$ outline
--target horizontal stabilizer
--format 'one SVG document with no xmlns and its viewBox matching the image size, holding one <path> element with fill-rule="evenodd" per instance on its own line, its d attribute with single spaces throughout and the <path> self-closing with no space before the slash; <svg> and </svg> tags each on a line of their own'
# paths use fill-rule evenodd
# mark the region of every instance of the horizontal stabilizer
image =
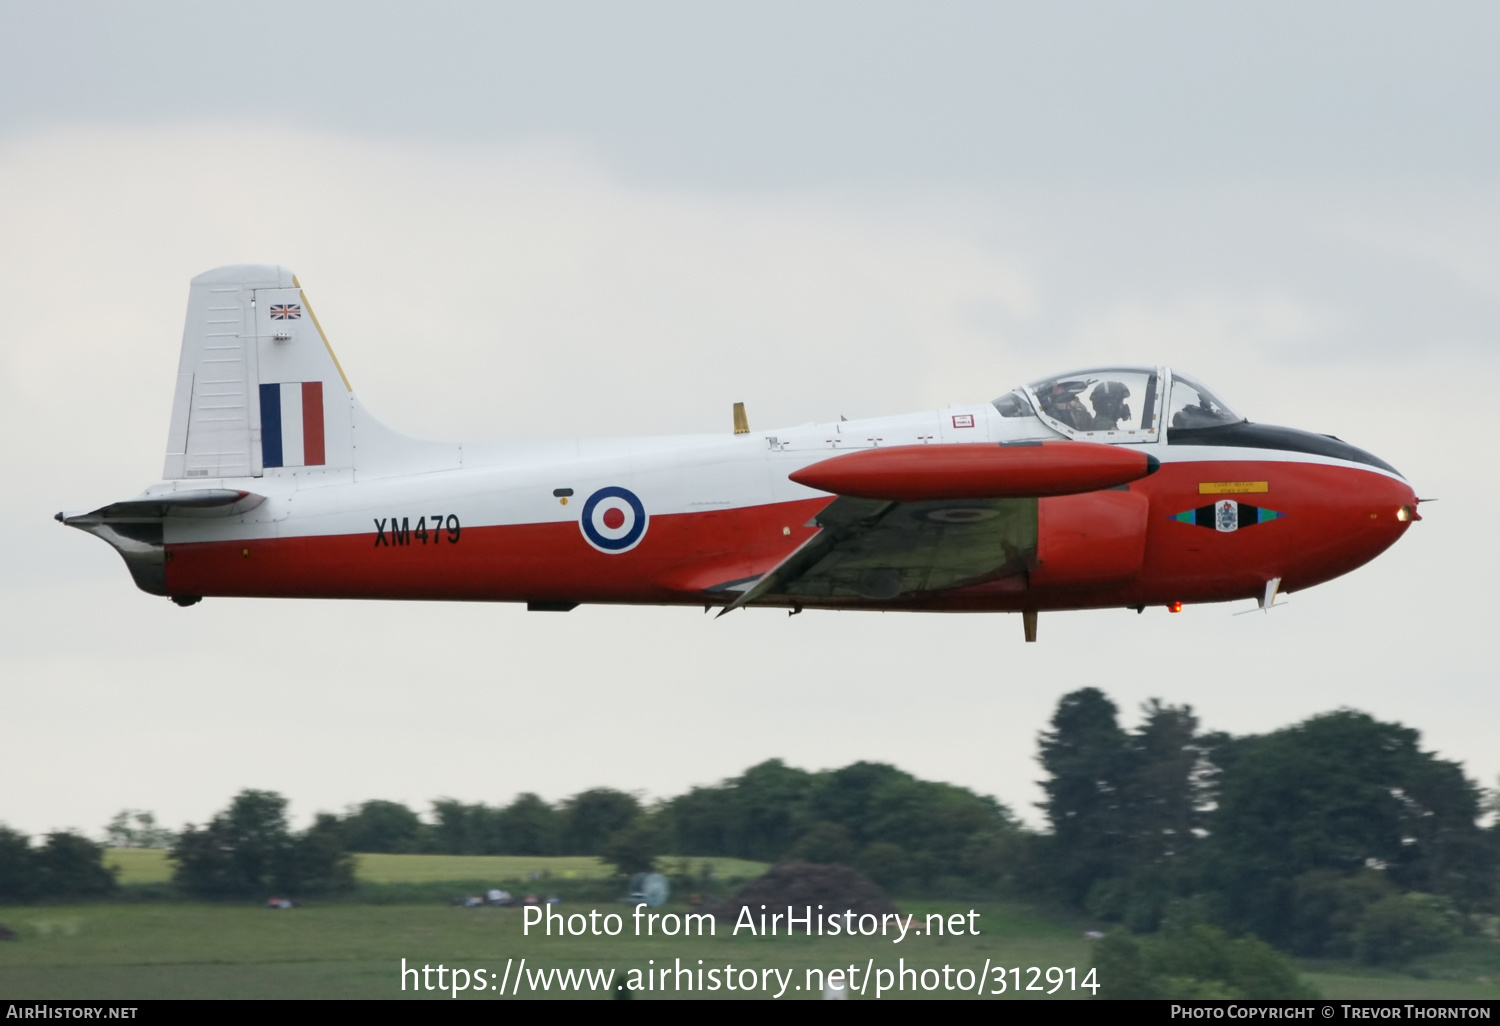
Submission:
<svg viewBox="0 0 1500 1026">
<path fill-rule="evenodd" d="M 135 499 L 113 503 L 88 513 L 68 515 L 59 512 L 55 519 L 72 527 L 108 521 L 142 521 L 159 520 L 169 516 L 214 517 L 237 515 L 255 508 L 265 501 L 265 496 L 237 489 L 209 488 L 140 496 Z"/>
<path fill-rule="evenodd" d="M 834 457 L 790 474 L 792 482 L 837 495 L 896 502 L 1039 497 L 1084 493 L 1119 486 L 1152 474 L 1159 468 L 1158 460 L 1134 448 L 1077 441 L 1006 444 L 920 445 L 870 449 Z"/>
<path fill-rule="evenodd" d="M 140 495 L 134 499 L 113 503 L 87 513 L 57 513 L 55 519 L 64 524 L 97 536 L 115 548 L 124 560 L 138 587 L 153 595 L 166 595 L 165 553 L 165 521 L 175 517 L 227 517 L 253 510 L 265 501 L 265 496 L 242 490 L 219 488 L 205 488 Z"/>
</svg>

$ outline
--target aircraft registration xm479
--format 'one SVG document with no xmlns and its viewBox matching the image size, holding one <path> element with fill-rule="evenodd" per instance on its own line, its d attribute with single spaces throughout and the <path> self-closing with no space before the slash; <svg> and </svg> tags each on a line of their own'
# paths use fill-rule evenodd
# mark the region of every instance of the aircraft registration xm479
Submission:
<svg viewBox="0 0 1500 1026">
<path fill-rule="evenodd" d="M 134 498 L 57 519 L 106 540 L 121 554 L 139 588 L 187 607 L 205 596 L 523 601 L 531 611 L 565 611 L 585 603 L 848 609 L 1022 613 L 1026 639 L 1035 640 L 1037 611 L 1253 600 L 1267 609 L 1279 594 L 1307 588 L 1358 568 L 1394 543 L 1418 516 L 1415 492 L 1390 464 L 1332 436 L 1247 422 L 1194 379 L 1165 367 L 1112 367 L 1067 374 L 1014 389 L 994 401 L 915 414 L 751 432 L 738 404 L 732 434 L 475 445 L 421 441 L 398 434 L 371 417 L 353 392 L 295 276 L 280 266 L 230 266 L 192 279 L 162 479 Z"/>
</svg>

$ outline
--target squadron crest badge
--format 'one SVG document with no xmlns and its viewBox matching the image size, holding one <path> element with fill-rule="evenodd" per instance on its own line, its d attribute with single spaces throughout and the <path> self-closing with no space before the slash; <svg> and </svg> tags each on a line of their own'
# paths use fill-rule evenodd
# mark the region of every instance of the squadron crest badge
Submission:
<svg viewBox="0 0 1500 1026">
<path fill-rule="evenodd" d="M 1214 529 L 1222 534 L 1274 520 L 1284 518 L 1287 514 L 1263 507 L 1259 507 L 1228 499 L 1173 515 L 1169 519 L 1174 521 Z"/>
</svg>

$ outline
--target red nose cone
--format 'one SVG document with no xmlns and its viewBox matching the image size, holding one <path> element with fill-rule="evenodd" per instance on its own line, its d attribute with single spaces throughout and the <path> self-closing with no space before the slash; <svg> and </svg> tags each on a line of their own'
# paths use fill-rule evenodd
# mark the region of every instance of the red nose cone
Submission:
<svg viewBox="0 0 1500 1026">
<path fill-rule="evenodd" d="M 974 444 L 906 446 L 866 450 L 828 459 L 791 474 L 789 479 L 808 487 L 840 495 L 905 502 L 909 501 L 1052 496 L 1089 492 L 1125 484 L 1156 472 L 1157 460 L 1134 448 L 1086 442 L 1053 441 L 1008 445 Z"/>
<path fill-rule="evenodd" d="M 1383 552 L 1402 536 L 1416 518 L 1415 513 L 1418 501 L 1413 490 L 1403 481 L 1368 474 L 1372 479 L 1347 502 L 1350 526 L 1359 525 L 1351 533 L 1360 550 L 1360 562 L 1366 562 Z"/>
<path fill-rule="evenodd" d="M 1293 528 L 1286 554 L 1293 557 L 1280 563 L 1284 575 L 1283 592 L 1299 590 L 1346 574 L 1376 558 L 1403 536 L 1411 526 L 1417 499 L 1405 481 L 1372 471 L 1308 466 L 1303 476 L 1305 483 L 1300 490 L 1291 492 L 1285 504 L 1289 510 L 1288 527 Z"/>
</svg>

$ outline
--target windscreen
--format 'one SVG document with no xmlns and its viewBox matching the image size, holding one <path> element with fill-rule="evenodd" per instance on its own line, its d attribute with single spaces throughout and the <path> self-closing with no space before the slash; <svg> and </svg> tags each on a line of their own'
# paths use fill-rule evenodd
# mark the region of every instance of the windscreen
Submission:
<svg viewBox="0 0 1500 1026">
<path fill-rule="evenodd" d="M 1035 416 L 1029 401 L 1018 391 L 1012 391 L 994 400 L 992 404 L 1003 418 L 1011 419 Z"/>
<path fill-rule="evenodd" d="M 1193 428 L 1210 427 L 1241 422 L 1245 419 L 1238 415 L 1208 390 L 1191 379 L 1174 372 L 1172 376 L 1172 388 L 1168 422 L 1171 428 Z"/>
</svg>

